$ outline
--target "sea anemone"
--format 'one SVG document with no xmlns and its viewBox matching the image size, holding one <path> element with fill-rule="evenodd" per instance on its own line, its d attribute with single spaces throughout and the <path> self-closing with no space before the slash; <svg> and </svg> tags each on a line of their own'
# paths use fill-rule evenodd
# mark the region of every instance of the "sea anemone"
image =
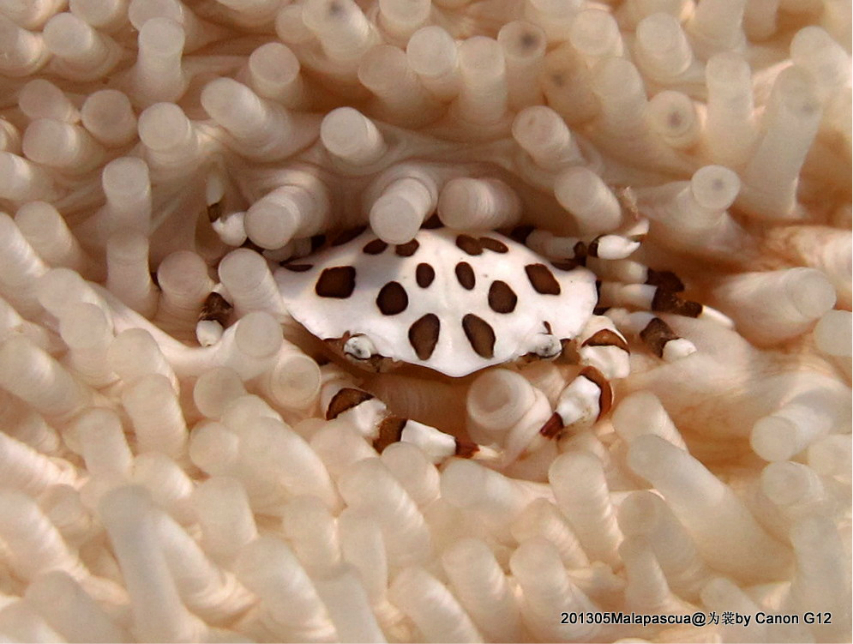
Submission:
<svg viewBox="0 0 853 644">
<path fill-rule="evenodd" d="M 0 638 L 11 641 L 634 641 L 850 641 L 851 483 L 851 120 L 850 0 L 379 0 L 4 0 L 0 7 L 0 364 Z M 433 215 L 451 228 L 480 231 L 535 225 L 529 244 L 545 256 L 567 252 L 567 238 L 613 240 L 638 222 L 650 222 L 641 247 L 614 261 L 591 253 L 582 259 L 602 280 L 599 305 L 631 341 L 631 375 L 613 382 L 613 409 L 547 442 L 538 435 L 567 383 L 565 367 L 542 360 L 514 369 L 490 368 L 461 379 L 421 373 L 361 373 L 333 356 L 291 317 L 271 268 L 310 255 L 323 238 L 366 225 L 385 243 L 405 245 Z M 646 311 L 662 271 L 676 271 L 691 299 L 711 306 L 693 317 Z M 389 412 L 452 434 L 416 433 L 416 440 L 370 442 L 364 429 Z M 537 439 L 540 449 L 514 463 L 448 456 L 460 444 L 520 456 Z M 331 413 L 344 389 L 361 403 Z"/>
</svg>

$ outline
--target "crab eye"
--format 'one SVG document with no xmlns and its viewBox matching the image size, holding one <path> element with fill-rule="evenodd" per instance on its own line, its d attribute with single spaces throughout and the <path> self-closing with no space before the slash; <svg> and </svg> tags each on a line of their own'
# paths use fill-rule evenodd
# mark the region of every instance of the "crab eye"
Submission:
<svg viewBox="0 0 853 644">
<path fill-rule="evenodd" d="M 376 354 L 376 347 L 370 339 L 363 335 L 358 335 L 350 338 L 344 343 L 343 350 L 346 355 L 358 360 L 367 360 Z"/>
<path fill-rule="evenodd" d="M 534 338 L 531 344 L 531 352 L 544 359 L 552 359 L 559 355 L 562 351 L 562 345 L 559 339 L 550 334 L 537 334 Z"/>
</svg>

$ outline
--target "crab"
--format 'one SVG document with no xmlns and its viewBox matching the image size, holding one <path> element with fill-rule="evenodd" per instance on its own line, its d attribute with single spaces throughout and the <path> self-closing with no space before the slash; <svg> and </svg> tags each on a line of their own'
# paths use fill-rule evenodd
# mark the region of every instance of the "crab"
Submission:
<svg viewBox="0 0 853 644">
<path fill-rule="evenodd" d="M 647 269 L 646 284 L 603 282 L 586 265 L 591 256 L 599 263 L 626 258 L 638 249 L 648 223 L 639 219 L 623 235 L 609 234 L 590 240 L 561 237 L 525 226 L 506 232 L 469 232 L 443 228 L 435 216 L 408 243 L 390 245 L 365 228 L 344 232 L 315 254 L 286 261 L 273 273 L 289 314 L 312 335 L 325 342 L 332 351 L 362 369 L 384 372 L 405 364 L 459 379 L 488 368 L 512 368 L 537 360 L 565 360 L 581 368 L 563 388 L 552 411 L 525 451 L 559 438 L 566 430 L 589 426 L 608 412 L 614 399 L 610 381 L 626 377 L 630 371 L 628 335 L 638 336 L 660 358 L 670 361 L 687 356 L 696 349 L 687 339 L 679 338 L 655 312 L 663 311 L 696 317 L 714 312 L 677 295 L 684 287 L 674 274 Z M 446 434 L 429 425 L 392 415 L 384 403 L 360 387 L 358 381 L 338 369 L 323 399 L 326 419 L 347 415 L 379 451 L 399 440 L 418 444 L 436 464 L 453 455 L 503 464 L 526 456 L 522 449 L 510 455 L 498 445 L 481 445 Z M 649 311 L 628 313 L 625 306 Z"/>
</svg>

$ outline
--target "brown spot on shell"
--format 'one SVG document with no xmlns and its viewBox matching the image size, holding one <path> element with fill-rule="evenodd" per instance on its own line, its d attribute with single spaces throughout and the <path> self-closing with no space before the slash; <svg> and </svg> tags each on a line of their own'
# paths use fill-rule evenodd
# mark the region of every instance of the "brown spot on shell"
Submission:
<svg viewBox="0 0 853 644">
<path fill-rule="evenodd" d="M 473 314 L 466 314 L 462 320 L 462 326 L 465 334 L 474 351 L 480 356 L 487 359 L 491 359 L 494 355 L 495 334 L 493 328 L 483 319 Z"/>
<path fill-rule="evenodd" d="M 644 329 L 639 333 L 640 337 L 653 353 L 659 357 L 662 357 L 664 348 L 667 343 L 672 340 L 678 339 L 678 337 L 669 326 L 664 321 L 656 317 L 651 319 Z"/>
<path fill-rule="evenodd" d="M 404 244 L 396 245 L 395 250 L 395 255 L 402 257 L 409 257 L 415 254 L 418 249 L 420 244 L 417 240 L 412 239 L 408 242 Z"/>
<path fill-rule="evenodd" d="M 592 382 L 599 387 L 600 391 L 599 402 L 599 413 L 597 419 L 602 417 L 612 408 L 613 396 L 612 389 L 608 380 L 599 370 L 591 366 L 587 366 L 582 369 L 577 377 L 584 377 Z"/>
<path fill-rule="evenodd" d="M 435 272 L 431 265 L 424 263 L 419 263 L 416 268 L 416 281 L 419 287 L 426 288 L 430 286 L 435 277 Z"/>
<path fill-rule="evenodd" d="M 315 291 L 318 296 L 322 297 L 344 299 L 349 297 L 352 293 L 355 287 L 356 271 L 354 267 L 350 266 L 341 266 L 324 269 L 319 278 L 315 286 Z"/>
<path fill-rule="evenodd" d="M 387 243 L 380 239 L 374 239 L 365 245 L 362 250 L 365 254 L 372 255 L 377 255 L 382 253 L 388 247 Z"/>
<path fill-rule="evenodd" d="M 559 295 L 561 291 L 560 285 L 550 270 L 543 264 L 532 264 L 525 266 L 525 271 L 532 286 L 538 293 L 545 295 Z"/>
<path fill-rule="evenodd" d="M 388 316 L 397 315 L 406 309 L 408 305 L 408 296 L 404 287 L 397 282 L 393 281 L 384 285 L 377 296 L 376 303 L 382 314 Z"/>
<path fill-rule="evenodd" d="M 461 286 L 467 290 L 471 290 L 475 287 L 476 281 L 474 272 L 471 266 L 466 262 L 459 262 L 455 268 L 455 272 L 457 279 Z"/>
<path fill-rule="evenodd" d="M 502 254 L 507 253 L 509 249 L 507 245 L 496 239 L 489 237 L 480 237 L 479 242 L 482 246 L 484 248 L 493 252 Z"/>
<path fill-rule="evenodd" d="M 483 253 L 483 247 L 479 240 L 469 235 L 461 234 L 456 237 L 456 243 L 457 247 L 467 254 L 473 256 L 479 255 Z"/>
<path fill-rule="evenodd" d="M 490 308 L 497 313 L 505 314 L 513 312 L 516 307 L 518 298 L 510 286 L 504 282 L 499 280 L 495 280 L 490 287 L 488 295 L 488 303 Z"/>
<path fill-rule="evenodd" d="M 439 339 L 440 331 L 440 320 L 436 315 L 431 313 L 423 316 L 413 323 L 409 329 L 408 334 L 409 341 L 420 360 L 428 360 L 431 356 Z"/>
<path fill-rule="evenodd" d="M 226 324 L 230 313 L 233 307 L 222 295 L 216 292 L 211 292 L 204 301 L 199 317 L 199 321 L 213 321 L 217 322 L 224 327 Z"/>
<path fill-rule="evenodd" d="M 401 440 L 402 432 L 407 422 L 407 419 L 392 415 L 382 420 L 379 425 L 379 435 L 373 442 L 373 446 L 377 452 L 382 453 L 386 447 Z"/>
<path fill-rule="evenodd" d="M 702 311 L 702 305 L 696 302 L 681 299 L 678 295 L 671 291 L 661 288 L 657 288 L 652 301 L 651 311 L 671 313 L 694 318 L 698 317 Z"/>
<path fill-rule="evenodd" d="M 336 236 L 331 242 L 331 246 L 339 246 L 347 243 L 362 234 L 368 228 L 365 226 L 362 226 L 343 231 Z"/>
<path fill-rule="evenodd" d="M 374 396 L 362 390 L 354 388 L 341 388 L 333 397 L 330 402 L 326 411 L 326 420 L 330 420 L 366 401 L 374 398 Z"/>
<path fill-rule="evenodd" d="M 601 329 L 583 342 L 582 346 L 615 346 L 626 352 L 631 353 L 627 344 L 624 338 L 612 330 L 608 329 Z"/>
<path fill-rule="evenodd" d="M 305 272 L 313 268 L 313 264 L 301 264 L 285 263 L 281 266 L 289 271 L 294 272 Z"/>
</svg>

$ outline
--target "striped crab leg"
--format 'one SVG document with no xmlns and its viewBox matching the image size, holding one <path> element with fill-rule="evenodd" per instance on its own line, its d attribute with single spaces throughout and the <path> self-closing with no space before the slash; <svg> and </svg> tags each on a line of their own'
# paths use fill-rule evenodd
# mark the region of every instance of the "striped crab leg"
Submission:
<svg viewBox="0 0 853 644">
<path fill-rule="evenodd" d="M 609 381 L 626 377 L 630 372 L 628 343 L 608 317 L 593 315 L 579 336 L 570 342 L 567 352 L 582 368 L 580 372 L 560 393 L 553 414 L 540 430 L 540 435 L 547 439 L 558 438 L 567 427 L 582 427 L 590 425 L 607 413 L 612 406 L 613 394 Z"/>
</svg>

